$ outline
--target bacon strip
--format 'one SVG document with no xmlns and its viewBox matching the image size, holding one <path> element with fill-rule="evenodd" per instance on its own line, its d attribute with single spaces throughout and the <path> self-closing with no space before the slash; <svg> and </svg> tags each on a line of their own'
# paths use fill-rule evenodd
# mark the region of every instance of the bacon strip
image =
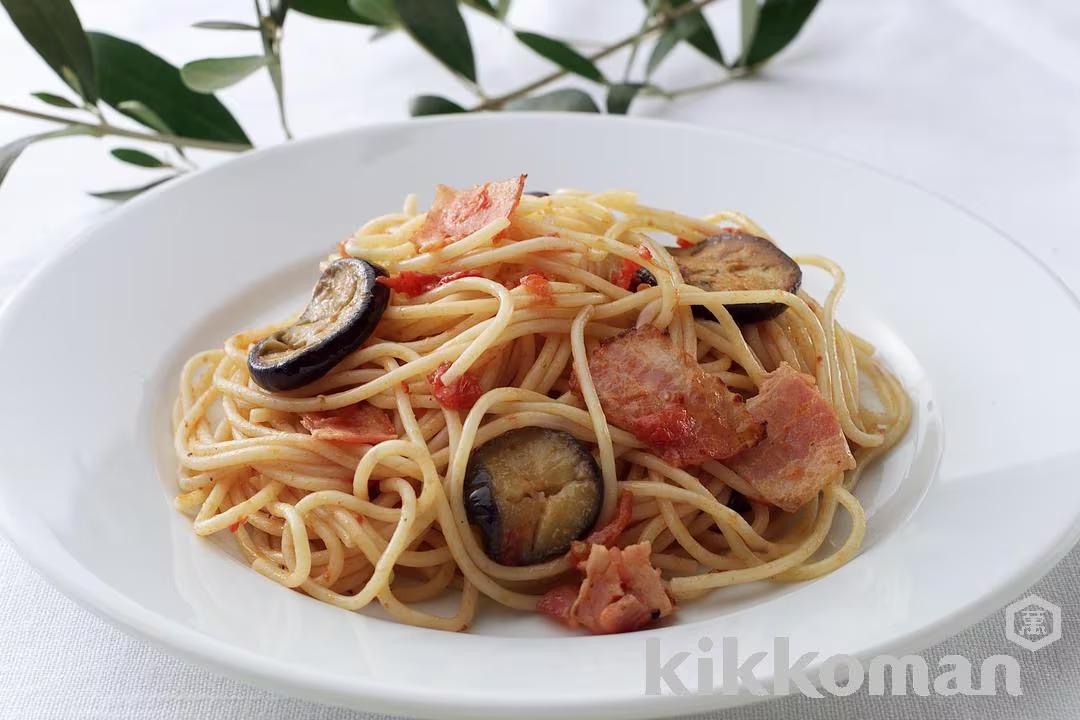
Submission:
<svg viewBox="0 0 1080 720">
<path fill-rule="evenodd" d="M 587 559 L 577 566 L 586 575 L 575 595 L 573 586 L 559 586 L 545 594 L 538 603 L 537 609 L 573 627 L 583 626 L 595 634 L 603 634 L 634 631 L 671 614 L 675 607 L 660 578 L 660 572 L 650 564 L 651 546 L 647 541 L 623 549 L 606 547 L 599 544 L 592 545 Z"/>
<path fill-rule="evenodd" d="M 730 457 L 756 444 L 764 436 L 764 426 L 750 415 L 741 396 L 730 391 L 720 379 L 703 371 L 693 358 L 675 346 L 667 335 L 651 325 L 624 332 L 602 343 L 592 354 L 589 364 L 592 380 L 607 419 L 645 442 L 665 461 L 677 467 L 696 465 L 710 458 L 721 459 Z M 571 380 L 571 387 L 580 394 L 580 386 L 575 375 Z"/>
<path fill-rule="evenodd" d="M 428 211 L 424 222 L 412 240 L 421 252 L 436 250 L 450 243 L 468 236 L 500 218 L 509 218 L 519 204 L 527 175 L 523 174 L 516 178 L 495 182 L 488 182 L 460 191 L 444 185 L 437 185 L 435 201 Z"/>
<path fill-rule="evenodd" d="M 301 414 L 300 423 L 317 439 L 353 444 L 373 444 L 398 437 L 393 424 L 384 411 L 366 402 L 334 410 Z"/>
<path fill-rule="evenodd" d="M 754 419 L 767 424 L 767 436 L 761 443 L 726 461 L 727 466 L 741 476 L 768 502 L 788 512 L 793 512 L 818 494 L 826 485 L 839 477 L 842 472 L 855 467 L 855 462 L 834 409 L 819 393 L 811 376 L 798 372 L 785 362 L 762 382 L 758 394 L 747 402 L 747 408 Z"/>
<path fill-rule="evenodd" d="M 577 599 L 580 586 L 567 584 L 558 586 L 544 594 L 537 603 L 537 611 L 547 615 L 565 624 L 572 626 L 573 621 L 571 615 L 572 608 Z"/>
</svg>

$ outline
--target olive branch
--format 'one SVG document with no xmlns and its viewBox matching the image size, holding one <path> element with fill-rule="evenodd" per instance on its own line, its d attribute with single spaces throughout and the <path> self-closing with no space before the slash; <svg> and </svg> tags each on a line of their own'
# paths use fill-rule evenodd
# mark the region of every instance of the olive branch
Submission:
<svg viewBox="0 0 1080 720">
<path fill-rule="evenodd" d="M 740 0 L 741 51 L 736 55 L 725 54 L 702 10 L 717 0 L 644 0 L 640 29 L 616 42 L 585 52 L 585 42 L 543 35 L 514 26 L 509 20 L 510 0 L 253 0 L 253 21 L 209 20 L 194 24 L 200 30 L 232 32 L 258 39 L 257 52 L 245 55 L 197 59 L 178 67 L 136 43 L 101 32 L 86 32 L 70 0 L 0 0 L 21 35 L 67 86 L 67 94 L 41 91 L 30 94 L 42 103 L 68 112 L 64 115 L 0 103 L 0 110 L 60 126 L 0 145 L 0 184 L 20 154 L 32 144 L 71 136 L 117 137 L 166 147 L 156 154 L 132 147 L 114 147 L 110 152 L 118 161 L 163 173 L 144 186 L 91 193 L 108 200 L 124 200 L 195 168 L 184 149 L 242 153 L 253 147 L 244 130 L 215 93 L 264 70 L 269 75 L 284 139 L 293 138 L 288 123 L 282 52 L 287 16 L 296 13 L 366 29 L 372 41 L 393 32 L 403 32 L 458 79 L 474 101 L 462 103 L 434 94 L 418 94 L 408 106 L 412 116 L 488 111 L 557 111 L 602 112 L 593 94 L 577 88 L 549 88 L 570 74 L 592 82 L 607 114 L 626 114 L 637 97 L 649 95 L 671 99 L 712 89 L 754 71 L 794 40 L 819 0 Z M 553 71 L 504 94 L 488 96 L 478 79 L 477 60 L 462 11 L 477 13 L 505 27 L 522 45 L 554 64 Z M 683 88 L 665 89 L 654 82 L 653 74 L 677 45 L 688 44 L 720 70 L 717 79 Z M 606 77 L 596 63 L 624 51 L 628 57 L 621 78 Z M 635 61 L 646 50 L 649 54 L 643 70 L 634 75 Z"/>
</svg>

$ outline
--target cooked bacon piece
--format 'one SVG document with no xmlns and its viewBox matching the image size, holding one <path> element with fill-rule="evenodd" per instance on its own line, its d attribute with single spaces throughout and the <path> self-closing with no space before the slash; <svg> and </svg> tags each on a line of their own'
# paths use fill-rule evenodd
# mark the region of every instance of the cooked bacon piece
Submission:
<svg viewBox="0 0 1080 720">
<path fill-rule="evenodd" d="M 581 541 L 576 541 L 571 544 L 570 557 L 576 563 L 583 562 L 589 555 L 591 545 L 595 544 L 612 547 L 618 538 L 631 522 L 632 510 L 632 494 L 625 490 L 620 493 L 617 504 L 616 515 L 605 525 L 594 530 Z"/>
<path fill-rule="evenodd" d="M 489 182 L 459 191 L 444 185 L 437 186 L 435 200 L 428 212 L 423 224 L 412 239 L 421 252 L 435 250 L 478 231 L 492 222 L 501 218 L 509 218 L 519 203 L 527 176 L 523 174 L 516 178 L 495 182 Z"/>
<path fill-rule="evenodd" d="M 571 625 L 571 611 L 579 593 L 579 586 L 567 584 L 558 586 L 550 590 L 541 597 L 537 604 L 537 610 L 567 625 Z"/>
<path fill-rule="evenodd" d="M 811 376 L 798 372 L 786 363 L 782 364 L 762 382 L 758 394 L 747 402 L 747 408 L 753 417 L 767 425 L 767 436 L 761 443 L 726 461 L 727 466 L 744 478 L 765 501 L 792 513 L 815 496 L 830 482 L 838 478 L 842 471 L 854 468 L 855 463 L 835 411 L 818 391 Z"/>
<path fill-rule="evenodd" d="M 638 438 L 644 440 L 653 446 L 665 447 L 673 445 L 682 441 L 694 432 L 694 421 L 685 407 L 679 404 L 670 404 L 655 413 L 636 418 L 631 422 L 632 431 Z"/>
<path fill-rule="evenodd" d="M 334 410 L 301 414 L 301 424 L 317 439 L 355 444 L 373 444 L 398 437 L 393 424 L 384 411 L 366 402 L 363 402 Z"/>
<path fill-rule="evenodd" d="M 748 413 L 742 397 L 731 392 L 720 379 L 704 372 L 693 358 L 675 346 L 666 335 L 651 325 L 624 332 L 604 342 L 593 352 L 589 365 L 592 379 L 607 419 L 647 443 L 665 461 L 677 467 L 696 465 L 710 458 L 725 459 L 755 445 L 764 434 L 764 427 Z M 576 376 L 571 378 L 571 388 L 580 393 Z"/>
<path fill-rule="evenodd" d="M 443 384 L 442 375 L 452 364 L 448 362 L 444 362 L 427 377 L 434 396 L 440 405 L 448 409 L 461 410 L 466 410 L 472 407 L 484 391 L 478 380 L 471 372 L 467 371 L 450 384 Z"/>
<path fill-rule="evenodd" d="M 475 277 L 481 274 L 476 271 L 461 271 L 439 275 L 409 271 L 403 271 L 388 277 L 382 276 L 376 278 L 376 282 L 386 286 L 395 291 L 411 297 L 419 295 L 458 279 L 466 277 Z"/>
<path fill-rule="evenodd" d="M 577 566 L 585 575 L 575 599 L 567 610 L 567 603 L 573 588 L 566 586 L 556 587 L 542 598 L 537 607 L 541 611 L 574 627 L 581 625 L 596 634 L 627 632 L 639 629 L 672 613 L 675 607 L 662 583 L 659 571 L 650 564 L 651 545 L 646 541 L 623 549 L 606 547 L 599 544 L 592 545 L 588 558 Z"/>
</svg>

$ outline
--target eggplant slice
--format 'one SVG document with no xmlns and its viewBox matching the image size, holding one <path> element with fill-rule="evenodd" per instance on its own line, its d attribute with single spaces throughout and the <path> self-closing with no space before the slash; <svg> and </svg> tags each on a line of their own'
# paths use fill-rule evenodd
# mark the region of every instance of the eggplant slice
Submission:
<svg viewBox="0 0 1080 720">
<path fill-rule="evenodd" d="M 797 263 L 769 240 L 741 231 L 727 231 L 709 238 L 688 249 L 672 252 L 686 283 L 708 291 L 767 290 L 781 290 L 796 294 L 801 284 L 802 273 Z M 783 303 L 745 303 L 724 305 L 737 323 L 758 322 L 776 317 L 787 308 Z M 712 313 L 702 306 L 695 306 L 695 315 L 713 317 Z"/>
<path fill-rule="evenodd" d="M 564 554 L 569 550 L 572 542 L 585 536 L 595 524 L 602 504 L 602 479 L 596 461 L 585 445 L 566 432 L 536 427 L 516 428 L 494 438 L 473 451 L 467 470 L 464 495 L 468 519 L 480 529 L 488 556 L 503 565 L 530 565 Z"/>
<path fill-rule="evenodd" d="M 391 289 L 375 281 L 388 273 L 378 266 L 358 258 L 344 258 L 331 262 L 315 286 L 309 306 L 293 325 L 275 332 L 251 348 L 248 359 L 250 375 L 256 384 L 271 392 L 297 389 L 322 377 L 350 353 L 359 348 L 375 329 L 389 302 Z"/>
<path fill-rule="evenodd" d="M 632 277 L 630 290 L 635 292 L 640 285 L 657 286 L 658 282 L 653 273 L 644 267 L 639 267 Z"/>
</svg>

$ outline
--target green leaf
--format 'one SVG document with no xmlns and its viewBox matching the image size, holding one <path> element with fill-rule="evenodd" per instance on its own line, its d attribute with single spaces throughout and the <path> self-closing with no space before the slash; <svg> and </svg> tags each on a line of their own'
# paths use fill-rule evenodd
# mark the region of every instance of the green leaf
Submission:
<svg viewBox="0 0 1080 720">
<path fill-rule="evenodd" d="M 675 46 L 684 39 L 678 30 L 674 25 L 665 29 L 661 34 L 654 45 L 646 66 L 646 77 L 650 77 Z"/>
<path fill-rule="evenodd" d="M 192 27 L 201 29 L 218 30 L 223 30 L 258 31 L 261 29 L 254 25 L 246 23 L 230 21 L 201 21 L 193 24 Z"/>
<path fill-rule="evenodd" d="M 567 88 L 558 90 L 541 95 L 524 98 L 507 103 L 504 109 L 512 111 L 557 111 L 587 112 L 600 113 L 599 107 L 588 94 L 578 89 Z"/>
<path fill-rule="evenodd" d="M 366 25 L 379 25 L 379 23 L 365 15 L 357 14 L 349 5 L 348 0 L 292 0 L 290 4 L 291 10 L 310 16 L 328 20 Z"/>
<path fill-rule="evenodd" d="M 760 9 L 759 0 L 740 0 L 740 29 L 741 55 L 736 64 L 741 67 L 746 67 L 749 52 L 755 36 L 760 15 Z"/>
<path fill-rule="evenodd" d="M 131 100 L 120 102 L 116 107 L 117 110 L 147 127 L 155 130 L 160 133 L 169 134 L 176 134 L 160 116 L 144 104 L 138 101 Z"/>
<path fill-rule="evenodd" d="M 33 135 L 15 140 L 0 147 L 0 184 L 1 186 L 10 169 L 23 151 L 33 143 L 54 138 L 84 134 L 89 134 L 90 129 L 81 127 L 71 127 Z"/>
<path fill-rule="evenodd" d="M 88 33 L 98 72 L 99 91 L 103 100 L 119 110 L 126 111 L 120 105 L 126 101 L 136 101 L 149 110 L 174 133 L 185 137 L 251 145 L 250 140 L 227 108 L 214 96 L 195 92 L 185 85 L 177 68 L 139 45 L 107 34 Z M 154 127 L 146 119 L 131 111 L 131 105 L 126 105 L 128 115 L 150 127 Z"/>
<path fill-rule="evenodd" d="M 44 61 L 88 103 L 95 103 L 98 98 L 93 57 L 79 18 L 69 0 L 0 0 L 17 29 Z M 68 69 L 69 75 L 65 77 L 64 68 Z M 76 78 L 74 83 L 69 81 L 70 76 Z"/>
<path fill-rule="evenodd" d="M 156 180 L 144 185 L 131 188 L 94 192 L 88 193 L 95 197 L 106 200 L 117 202 L 123 202 L 166 182 L 176 177 L 176 175 L 172 175 Z"/>
<path fill-rule="evenodd" d="M 710 26 L 702 13 L 698 11 L 682 16 L 675 21 L 675 25 L 681 27 L 687 35 L 687 42 L 706 57 L 723 66 L 727 66 L 726 62 L 719 44 Z M 677 0 L 677 4 L 680 5 L 690 0 Z"/>
<path fill-rule="evenodd" d="M 646 73 L 649 77 L 678 43 L 685 41 L 707 57 L 722 65 L 727 66 L 720 47 L 708 22 L 700 11 L 694 11 L 678 17 L 662 32 L 654 47 L 647 64 Z M 670 0 L 670 9 L 677 9 L 691 0 Z"/>
<path fill-rule="evenodd" d="M 46 92 L 36 92 L 30 94 L 35 98 L 52 106 L 69 109 L 78 109 L 78 105 L 64 97 L 54 94 Z"/>
<path fill-rule="evenodd" d="M 393 0 L 393 4 L 404 27 L 420 45 L 451 70 L 471 81 L 476 83 L 476 71 L 473 51 L 467 29 L 455 0 Z"/>
<path fill-rule="evenodd" d="M 289 0 L 270 0 L 269 7 L 269 15 L 271 19 L 277 27 L 281 27 L 284 23 L 287 12 L 289 8 Z"/>
<path fill-rule="evenodd" d="M 80 97 L 84 97 L 84 93 L 82 84 L 78 77 L 70 67 L 65 66 L 61 68 L 61 76 L 71 89 L 73 89 Z"/>
<path fill-rule="evenodd" d="M 768 60 L 785 48 L 798 34 L 818 4 L 818 0 L 765 0 L 757 15 L 755 27 L 749 44 L 744 44 L 744 56 L 740 63 L 751 68 Z"/>
<path fill-rule="evenodd" d="M 348 0 L 348 6 L 354 14 L 372 20 L 373 24 L 385 27 L 389 27 L 398 24 L 399 19 L 392 0 Z"/>
<path fill-rule="evenodd" d="M 496 0 L 496 15 L 501 20 L 506 18 L 510 9 L 511 0 Z"/>
<path fill-rule="evenodd" d="M 415 117 L 420 116 L 461 113 L 468 112 L 465 108 L 452 101 L 442 97 L 433 95 L 420 95 L 411 99 L 409 106 L 410 115 Z"/>
<path fill-rule="evenodd" d="M 202 59 L 186 63 L 180 71 L 184 84 L 189 88 L 200 93 L 211 93 L 237 83 L 267 65 L 268 60 L 265 55 Z"/>
<path fill-rule="evenodd" d="M 552 38 L 529 32 L 519 31 L 515 33 L 520 41 L 534 51 L 568 71 L 596 82 L 605 83 L 604 77 L 594 63 L 563 42 Z"/>
<path fill-rule="evenodd" d="M 489 2 L 489 0 L 461 0 L 467 5 L 495 19 L 500 19 L 499 13 L 498 9 Z"/>
<path fill-rule="evenodd" d="M 40 135 L 34 135 L 15 140 L 0 147 L 0 184 L 2 184 L 5 177 L 12 166 L 24 150 L 36 141 L 42 138 Z"/>
<path fill-rule="evenodd" d="M 175 135 L 175 131 L 159 116 L 153 111 L 142 103 L 137 101 L 122 101 L 116 107 L 121 113 L 162 134 Z M 175 151 L 182 157 L 187 157 L 182 146 L 174 146 Z"/>
<path fill-rule="evenodd" d="M 632 102 L 638 93 L 644 86 L 640 83 L 620 83 L 609 86 L 606 102 L 606 109 L 609 114 L 626 114 Z"/>
<path fill-rule="evenodd" d="M 111 155 L 119 161 L 145 168 L 159 168 L 170 167 L 171 165 L 154 156 L 140 150 L 132 148 L 115 148 L 110 151 Z"/>
</svg>

